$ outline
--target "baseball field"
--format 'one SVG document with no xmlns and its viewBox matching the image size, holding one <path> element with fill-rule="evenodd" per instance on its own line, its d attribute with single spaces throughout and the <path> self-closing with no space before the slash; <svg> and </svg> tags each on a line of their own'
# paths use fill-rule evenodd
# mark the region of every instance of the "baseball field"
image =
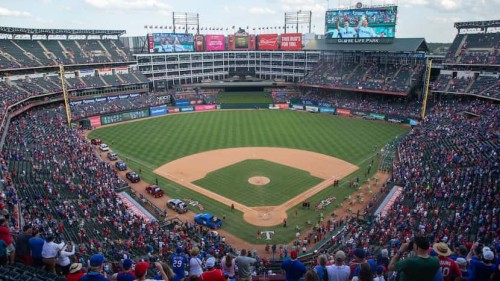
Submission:
<svg viewBox="0 0 500 281">
<path fill-rule="evenodd" d="M 90 133 L 89 138 L 100 138 L 128 164 L 130 168 L 140 173 L 141 178 L 150 183 L 158 182 L 169 198 L 193 199 L 203 205 L 204 211 L 190 205 L 192 212 L 210 212 L 224 219 L 223 229 L 248 243 L 266 243 L 266 239 L 256 241 L 256 231 L 274 231 L 273 243 L 287 243 L 295 238 L 295 229 L 301 230 L 311 226 L 307 222 L 316 222 L 320 213 L 332 212 L 347 197 L 355 191 L 345 183 L 358 177 L 363 179 L 370 163 L 376 156 L 375 147 L 380 148 L 397 136 L 407 134 L 409 127 L 382 122 L 292 111 L 270 110 L 233 110 L 171 115 L 100 128 Z M 314 205 L 331 196 L 339 199 L 322 211 L 315 210 Z M 311 210 L 303 210 L 301 201 L 311 201 Z M 331 187 L 332 179 L 340 179 L 340 187 Z M 286 217 L 288 228 L 282 227 L 282 221 Z M 375 166 L 369 174 L 376 173 Z M 232 211 L 230 205 L 236 206 Z"/>
</svg>

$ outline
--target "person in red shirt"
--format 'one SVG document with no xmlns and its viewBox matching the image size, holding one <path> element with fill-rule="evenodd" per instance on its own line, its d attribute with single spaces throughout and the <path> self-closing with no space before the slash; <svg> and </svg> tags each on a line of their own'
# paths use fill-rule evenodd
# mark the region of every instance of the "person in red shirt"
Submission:
<svg viewBox="0 0 500 281">
<path fill-rule="evenodd" d="M 222 270 L 218 269 L 215 268 L 215 264 L 216 262 L 214 257 L 211 257 L 207 259 L 205 264 L 207 269 L 206 271 L 202 273 L 199 279 L 199 281 L 226 281 L 226 278 L 223 273 Z"/>
<path fill-rule="evenodd" d="M 458 265 L 455 261 L 447 257 L 453 254 L 446 243 L 441 242 L 433 244 L 433 249 L 438 255 L 439 262 L 442 274 L 444 281 L 452 281 L 458 277 L 462 277 L 462 274 Z"/>
<path fill-rule="evenodd" d="M 10 264 L 13 264 L 15 259 L 15 248 L 14 246 L 12 237 L 10 233 L 10 229 L 8 226 L 7 219 L 5 218 L 0 218 L 0 240 L 2 240 L 6 243 L 7 247 L 7 254 L 9 257 Z"/>
<path fill-rule="evenodd" d="M 85 275 L 82 271 L 82 264 L 80 263 L 74 263 L 70 266 L 68 274 L 66 276 L 66 280 L 69 281 L 79 281 L 82 276 Z"/>
</svg>

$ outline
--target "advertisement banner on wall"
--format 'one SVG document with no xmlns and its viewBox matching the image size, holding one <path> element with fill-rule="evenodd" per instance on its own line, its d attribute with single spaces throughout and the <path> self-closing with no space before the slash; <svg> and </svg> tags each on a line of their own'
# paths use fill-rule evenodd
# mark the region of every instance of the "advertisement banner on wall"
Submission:
<svg viewBox="0 0 500 281">
<path fill-rule="evenodd" d="M 206 51 L 224 51 L 225 49 L 225 39 L 224 35 L 205 35 L 205 41 Z"/>
<path fill-rule="evenodd" d="M 318 110 L 320 110 L 320 113 L 335 114 L 335 109 L 330 107 L 322 107 Z"/>
<path fill-rule="evenodd" d="M 319 108 L 314 106 L 306 106 L 305 109 L 306 107 L 306 111 L 311 112 L 319 112 Z"/>
<path fill-rule="evenodd" d="M 337 109 L 336 111 L 338 115 L 345 115 L 350 116 L 351 114 L 351 110 L 347 109 Z"/>
<path fill-rule="evenodd" d="M 360 111 L 352 111 L 352 113 L 353 115 L 363 117 L 367 115 L 367 113 Z"/>
<path fill-rule="evenodd" d="M 374 119 L 379 120 L 383 120 L 385 119 L 385 115 L 383 114 L 370 113 L 369 116 L 373 118 Z"/>
<path fill-rule="evenodd" d="M 302 48 L 302 34 L 300 33 L 290 33 L 286 34 L 282 34 L 281 37 L 281 50 L 301 50 Z"/>
<path fill-rule="evenodd" d="M 168 110 L 166 106 L 164 105 L 165 106 L 154 107 L 150 107 L 150 116 L 156 116 L 163 115 L 168 113 Z"/>
<path fill-rule="evenodd" d="M 203 111 L 214 110 L 216 109 L 216 105 L 199 105 L 194 107 L 195 111 Z"/>
<path fill-rule="evenodd" d="M 112 74 L 112 68 L 100 68 L 99 70 L 99 74 L 104 74 L 109 75 L 107 74 Z"/>
<path fill-rule="evenodd" d="M 168 109 L 168 113 L 179 113 L 179 108 L 168 108 L 167 111 Z"/>
<path fill-rule="evenodd" d="M 186 107 L 183 107 L 179 108 L 180 112 L 189 112 L 194 111 L 194 107 L 190 106 Z"/>
<path fill-rule="evenodd" d="M 278 34 L 262 34 L 258 35 L 258 49 L 261 50 L 278 50 Z"/>
<path fill-rule="evenodd" d="M 176 100 L 175 103 L 176 106 L 185 106 L 190 105 L 190 101 L 188 100 Z"/>
<path fill-rule="evenodd" d="M 293 107 L 291 107 L 295 110 L 303 110 L 304 109 L 303 105 L 293 105 Z"/>
<path fill-rule="evenodd" d="M 88 118 L 90 122 L 91 127 L 95 128 L 96 127 L 100 127 L 102 125 L 100 116 L 91 116 L 93 117 L 88 117 Z"/>
<path fill-rule="evenodd" d="M 279 108 L 280 109 L 289 109 L 289 104 L 285 103 L 281 104 L 275 104 L 274 106 Z"/>
</svg>

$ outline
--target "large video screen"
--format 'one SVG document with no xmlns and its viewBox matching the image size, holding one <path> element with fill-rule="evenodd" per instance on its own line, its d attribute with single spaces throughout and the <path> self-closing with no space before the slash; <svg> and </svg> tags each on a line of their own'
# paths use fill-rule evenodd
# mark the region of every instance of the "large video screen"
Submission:
<svg viewBox="0 0 500 281">
<path fill-rule="evenodd" d="M 191 34 L 185 34 L 163 33 L 154 33 L 149 35 L 149 47 L 150 53 L 156 53 L 179 52 L 194 52 L 194 36 Z"/>
<path fill-rule="evenodd" d="M 326 12 L 325 19 L 325 38 L 331 43 L 388 43 L 392 41 L 391 39 L 395 37 L 395 30 L 397 15 L 397 6 L 389 6 L 384 7 L 341 10 L 330 10 Z"/>
</svg>

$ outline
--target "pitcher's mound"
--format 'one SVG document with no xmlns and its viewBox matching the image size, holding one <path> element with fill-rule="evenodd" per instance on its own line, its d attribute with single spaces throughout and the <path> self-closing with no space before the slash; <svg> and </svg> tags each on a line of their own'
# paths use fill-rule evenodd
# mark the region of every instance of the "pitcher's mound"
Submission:
<svg viewBox="0 0 500 281">
<path fill-rule="evenodd" d="M 255 176 L 248 179 L 248 182 L 253 185 L 262 186 L 268 184 L 270 181 L 270 179 L 266 177 L 259 176 Z"/>
</svg>

